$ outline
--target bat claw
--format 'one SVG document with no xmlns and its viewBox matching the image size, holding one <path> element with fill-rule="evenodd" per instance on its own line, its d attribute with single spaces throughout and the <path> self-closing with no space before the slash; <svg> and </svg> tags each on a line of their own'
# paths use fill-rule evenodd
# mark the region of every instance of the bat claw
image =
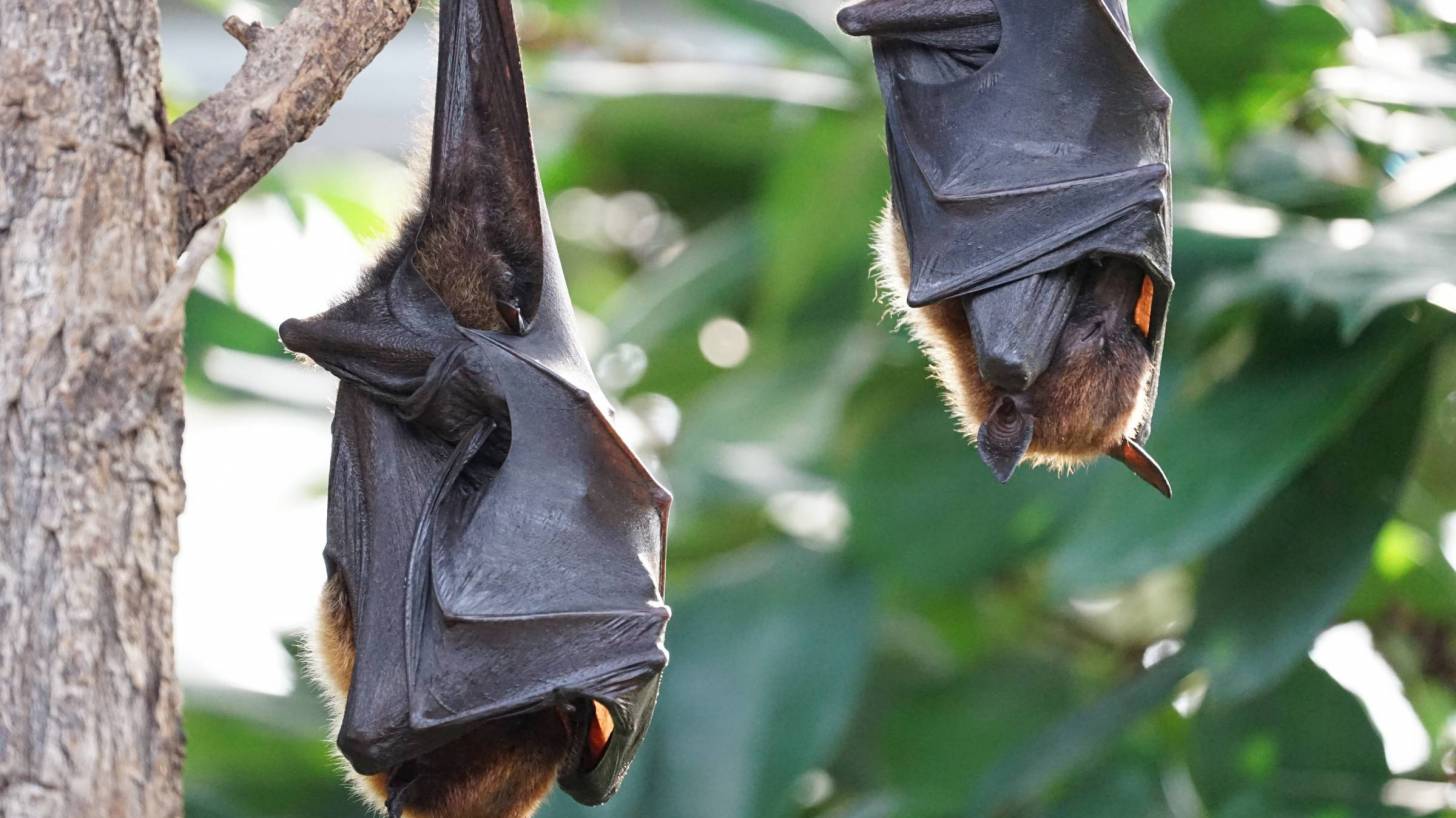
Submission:
<svg viewBox="0 0 1456 818">
<path fill-rule="evenodd" d="M 526 335 L 530 328 L 530 323 L 525 317 L 518 302 L 513 298 L 508 299 L 501 299 L 498 303 L 498 310 L 500 315 L 512 332 L 521 336 Z"/>
<path fill-rule="evenodd" d="M 1161 467 L 1145 449 L 1134 440 L 1129 438 L 1109 451 L 1108 455 L 1127 466 L 1134 474 L 1157 490 L 1165 497 L 1171 499 L 1172 495 L 1171 485 Z"/>
</svg>

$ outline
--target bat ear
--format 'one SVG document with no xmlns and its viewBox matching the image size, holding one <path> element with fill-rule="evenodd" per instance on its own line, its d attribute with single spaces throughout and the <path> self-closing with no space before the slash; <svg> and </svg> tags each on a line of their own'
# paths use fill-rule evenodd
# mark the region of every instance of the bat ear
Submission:
<svg viewBox="0 0 1456 818">
<path fill-rule="evenodd" d="M 1171 498 L 1171 486 L 1163 470 L 1148 452 L 1134 440 L 1127 438 L 1106 453 L 1111 457 L 1125 464 L 1131 471 L 1166 497 Z"/>
<path fill-rule="evenodd" d="M 1012 398 L 1004 395 L 988 418 L 980 426 L 977 436 L 977 448 L 983 460 L 1002 484 L 1008 482 L 1028 449 L 1033 437 L 1033 420 L 1019 410 Z"/>
</svg>

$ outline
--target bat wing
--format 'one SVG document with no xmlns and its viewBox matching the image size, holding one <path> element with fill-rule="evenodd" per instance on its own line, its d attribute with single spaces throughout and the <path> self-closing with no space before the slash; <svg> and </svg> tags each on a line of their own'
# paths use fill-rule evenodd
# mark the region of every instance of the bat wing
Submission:
<svg viewBox="0 0 1456 818">
<path fill-rule="evenodd" d="M 446 729 L 483 718 L 588 698 L 607 704 L 617 725 L 613 738 L 616 752 L 568 790 L 580 800 L 599 804 L 615 791 L 646 726 L 656 695 L 656 680 L 668 660 L 662 637 L 670 613 L 662 601 L 663 554 L 668 496 L 617 435 L 593 397 L 486 333 L 474 333 L 476 360 L 493 374 L 511 412 L 511 447 L 503 466 L 482 492 L 462 486 L 435 518 L 449 524 L 424 543 L 410 576 L 410 723 L 415 730 Z"/>
<path fill-rule="evenodd" d="M 974 71 L 940 50 L 898 40 L 877 40 L 876 59 L 885 99 L 895 190 L 912 257 L 911 306 L 987 289 L 1060 266 L 1066 260 L 1101 252 L 1138 258 L 1155 274 L 1168 279 L 1167 183 L 1169 98 L 1151 77 L 1134 50 L 1121 13 L 1099 0 L 1005 0 L 999 4 L 1002 38 L 991 61 Z"/>
<path fill-rule="evenodd" d="M 618 436 L 593 381 L 567 331 L 543 323 L 526 337 L 462 329 L 407 261 L 388 283 L 309 321 L 290 321 L 280 330 L 288 347 L 311 356 L 342 379 L 336 411 L 327 562 L 345 575 L 357 623 L 355 665 L 338 746 L 360 773 L 381 772 L 448 742 L 482 720 L 592 698 L 608 706 L 618 725 L 605 758 L 592 771 L 569 773 L 562 781 L 578 799 L 597 804 L 614 793 L 649 722 L 659 675 L 667 660 L 663 636 L 669 612 L 662 599 L 666 516 L 670 497 Z M 563 287 L 553 255 L 544 315 L 557 315 Z"/>
<path fill-rule="evenodd" d="M 521 316 L 521 325 L 528 326 L 536 315 L 541 296 L 543 221 L 537 205 L 540 194 L 529 123 L 522 67 L 510 0 L 442 0 L 438 73 L 429 187 L 430 218 L 441 218 L 444 207 L 457 206 L 487 234 L 492 249 L 501 254 L 511 270 L 510 297 Z M 479 177 L 482 168 L 491 170 L 487 179 Z"/>
</svg>

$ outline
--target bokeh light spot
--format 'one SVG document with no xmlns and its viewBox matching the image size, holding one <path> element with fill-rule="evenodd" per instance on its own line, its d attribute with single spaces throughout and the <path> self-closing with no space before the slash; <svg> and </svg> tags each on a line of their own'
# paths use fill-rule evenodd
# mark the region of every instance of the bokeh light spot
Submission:
<svg viewBox="0 0 1456 818">
<path fill-rule="evenodd" d="M 718 367 L 728 369 L 741 365 L 749 355 L 751 344 L 749 333 L 743 325 L 729 318 L 719 317 L 708 321 L 702 328 L 698 337 L 699 347 L 706 361 Z"/>
</svg>

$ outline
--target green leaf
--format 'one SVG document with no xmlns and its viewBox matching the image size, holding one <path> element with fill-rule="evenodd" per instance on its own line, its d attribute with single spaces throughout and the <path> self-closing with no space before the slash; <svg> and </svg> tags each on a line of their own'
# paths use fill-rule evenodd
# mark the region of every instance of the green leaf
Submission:
<svg viewBox="0 0 1456 818">
<path fill-rule="evenodd" d="M 290 357 L 279 340 L 276 328 L 244 312 L 235 306 L 219 300 L 199 290 L 192 290 L 186 303 L 186 348 L 190 355 L 208 347 L 219 347 L 263 356 L 286 359 Z"/>
<path fill-rule="evenodd" d="M 820 338 L 758 364 L 751 356 L 750 364 L 719 377 L 686 409 L 694 421 L 684 427 L 673 457 L 674 490 L 691 502 L 707 494 L 718 495 L 724 481 L 751 497 L 763 498 L 776 491 L 815 488 L 824 482 L 801 472 L 826 456 L 838 421 L 850 408 L 850 398 L 875 364 L 884 339 L 861 329 L 846 336 Z"/>
<path fill-rule="evenodd" d="M 759 99 L 653 95 L 599 100 L 578 124 L 570 149 L 543 166 L 543 183 L 548 191 L 581 185 L 598 191 L 642 190 L 660 197 L 669 209 L 695 226 L 742 209 L 755 199 L 766 168 L 777 155 L 788 127 L 776 104 Z"/>
<path fill-rule="evenodd" d="M 1256 815 L 1262 818 L 1302 818 L 1306 816 L 1343 815 L 1349 818 L 1404 815 L 1410 813 L 1384 808 L 1380 801 L 1381 788 L 1389 778 L 1381 742 L 1359 702 L 1314 665 L 1306 661 L 1277 687 L 1234 708 L 1203 709 L 1193 720 L 1189 756 L 1191 772 L 1201 798 L 1215 815 Z"/>
<path fill-rule="evenodd" d="M 955 588 L 1028 556 L 1042 545 L 1091 487 L 1084 475 L 1063 479 L 1045 470 L 1026 469 L 1004 486 L 997 484 L 927 384 L 922 365 L 917 365 L 871 383 L 855 401 L 857 419 L 872 413 L 876 418 L 848 448 L 854 453 L 842 481 L 852 513 L 849 552 L 888 580 L 907 582 L 918 588 Z M 906 531 L 915 531 L 915 547 L 906 548 Z"/>
<path fill-rule="evenodd" d="M 1351 426 L 1345 442 L 1333 446 L 1305 470 L 1247 525 L 1236 539 L 1212 555 L 1199 586 L 1196 621 L 1188 636 L 1189 649 L 1210 672 L 1210 702 L 1234 702 L 1264 689 L 1307 652 L 1315 637 L 1334 620 L 1364 577 L 1377 536 L 1399 500 L 1421 414 L 1428 375 L 1427 360 L 1415 360 Z"/>
<path fill-rule="evenodd" d="M 183 722 L 189 746 L 184 774 L 188 816 L 234 816 L 252 818 L 312 818 L 320 815 L 363 818 L 370 813 L 355 801 L 339 777 L 324 737 L 326 723 L 318 721 L 316 737 L 294 737 L 259 722 L 194 707 L 188 709 Z"/>
<path fill-rule="evenodd" d="M 1292 104 L 1310 89 L 1313 70 L 1335 63 L 1339 46 L 1348 36 L 1343 26 L 1331 14 L 1313 5 L 1278 7 L 1264 0 L 1181 0 L 1162 18 L 1163 49 L 1188 90 L 1192 93 L 1215 152 L 1222 157 L 1236 140 L 1253 129 L 1288 119 Z"/>
<path fill-rule="evenodd" d="M 1090 772 L 1070 782 L 1066 789 L 1068 795 L 1047 812 L 1047 818 L 1165 818 L 1176 813 L 1169 807 L 1157 764 L 1127 753 L 1114 757 Z"/>
<path fill-rule="evenodd" d="M 976 776 L 985 772 L 1008 746 L 1014 746 L 1022 736 L 1050 725 L 1075 702 L 1070 668 L 1029 656 L 1003 656 L 990 659 L 962 677 L 939 683 L 915 685 L 894 692 L 891 709 L 884 717 L 881 740 L 886 777 L 908 811 L 917 814 L 955 814 L 965 803 Z"/>
<path fill-rule="evenodd" d="M 1267 328 L 1251 359 L 1236 376 L 1190 396 L 1188 361 L 1167 360 L 1158 418 L 1149 447 L 1168 472 L 1175 494 L 1166 502 L 1115 463 L 1101 463 L 1091 470 L 1098 478 L 1082 513 L 1062 529 L 1062 541 L 1050 565 L 1053 594 L 1059 596 L 1122 584 L 1153 569 L 1198 557 L 1225 541 L 1247 521 L 1319 451 L 1353 429 L 1352 422 L 1427 339 L 1395 315 L 1369 331 L 1355 347 L 1341 348 L 1329 330 L 1299 336 L 1281 327 Z"/>
<path fill-rule="evenodd" d="M 719 566 L 714 581 L 682 599 L 670 599 L 675 608 L 668 641 L 672 655 L 651 731 L 620 795 L 603 808 L 586 810 L 557 795 L 541 818 L 576 816 L 652 818 L 774 818 L 790 814 L 792 785 L 804 773 L 826 765 L 849 725 L 869 661 L 872 597 L 867 583 L 832 560 L 792 545 L 737 555 Z"/>
<path fill-rule="evenodd" d="M 1179 656 L 1159 664 L 1108 694 L 1098 701 L 1040 732 L 1030 741 L 1022 742 L 977 780 L 971 800 L 970 816 L 998 816 L 1015 814 L 1014 807 L 1039 799 L 1062 776 L 1108 749 L 1114 739 L 1154 707 L 1167 703 L 1179 681 L 1186 675 L 1188 664 Z"/>
<path fill-rule="evenodd" d="M 1298 661 L 1352 593 L 1368 561 L 1373 538 L 1395 502 L 1409 458 L 1426 382 L 1427 363 L 1420 359 L 1401 372 L 1357 420 L 1359 445 L 1336 445 L 1306 469 L 1211 560 L 1200 587 L 1197 618 L 1183 650 L 1021 746 L 980 779 L 973 800 L 972 815 L 996 815 L 998 811 L 1039 797 L 1060 777 L 1083 764 L 1154 707 L 1166 703 L 1177 684 L 1198 666 L 1209 669 L 1211 707 L 1233 704 L 1268 687 Z"/>
<path fill-rule="evenodd" d="M 812 334 L 846 323 L 846 316 L 878 316 L 884 309 L 875 302 L 870 278 L 871 256 L 868 234 L 883 207 L 889 181 L 882 139 L 882 114 L 877 109 L 852 115 L 830 112 L 819 112 L 812 125 L 787 144 L 782 159 L 771 168 L 770 183 L 758 209 L 766 267 L 758 282 L 759 308 L 752 327 L 760 333 L 768 333 L 772 344 L 806 331 Z"/>
<path fill-rule="evenodd" d="M 654 351 L 673 330 L 689 325 L 694 335 L 703 321 L 723 312 L 733 293 L 743 288 L 756 268 L 757 235 L 749 221 L 740 215 L 726 217 L 693 234 L 685 250 L 670 262 L 658 268 L 643 270 L 626 281 L 603 308 L 599 316 L 607 323 L 613 343 L 629 342 Z"/>
<path fill-rule="evenodd" d="M 1435 285 L 1456 280 L 1450 261 L 1456 254 L 1456 198 L 1446 198 L 1371 224 L 1353 220 L 1305 224 L 1278 239 L 1261 258 L 1255 274 L 1292 299 L 1297 308 L 1307 309 L 1316 304 L 1329 305 L 1338 311 L 1343 339 L 1350 342 L 1378 315 L 1393 306 L 1421 301 Z M 1349 240 L 1365 239 L 1364 243 L 1352 248 L 1338 246 L 1336 239 L 1353 232 Z"/>
</svg>

